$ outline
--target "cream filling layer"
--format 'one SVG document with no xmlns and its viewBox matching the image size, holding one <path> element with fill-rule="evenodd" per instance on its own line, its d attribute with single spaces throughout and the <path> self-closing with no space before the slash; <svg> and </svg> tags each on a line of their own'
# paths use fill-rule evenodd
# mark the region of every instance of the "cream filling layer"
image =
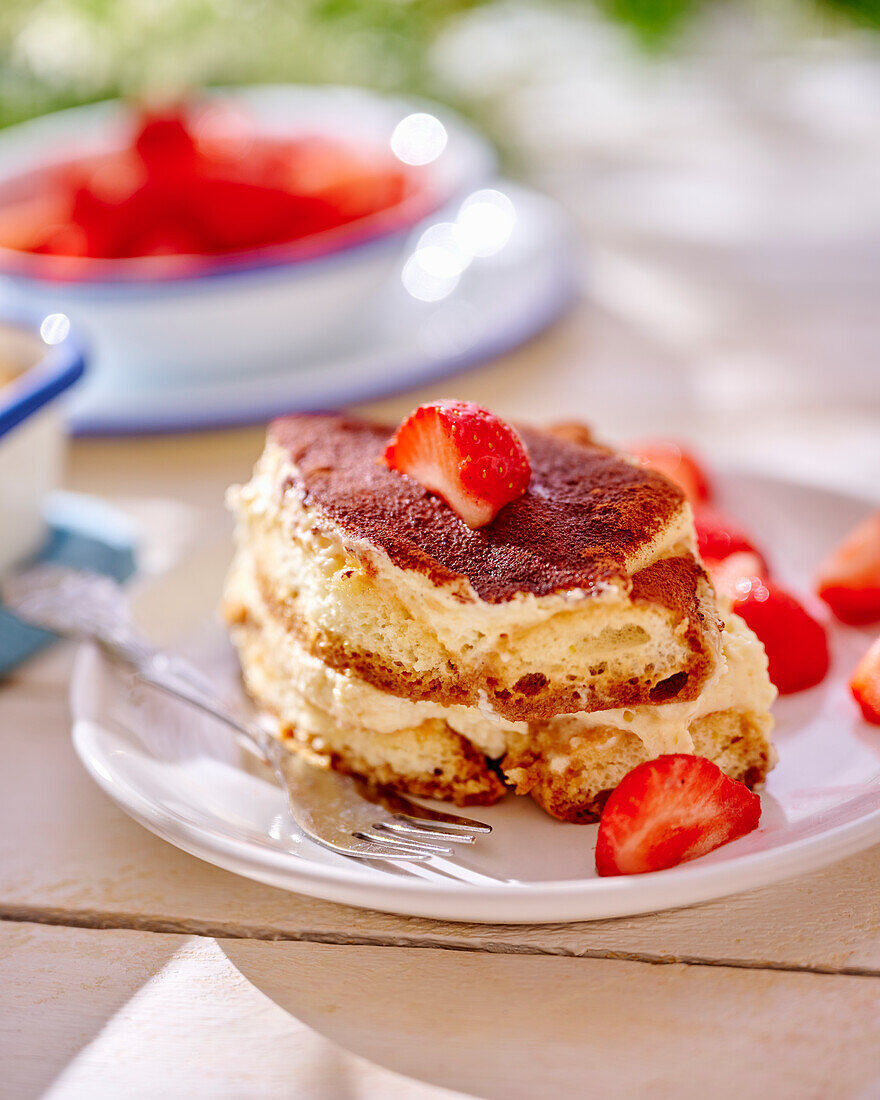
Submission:
<svg viewBox="0 0 880 1100">
<path fill-rule="evenodd" d="M 689 729 L 694 722 L 710 714 L 730 710 L 761 714 L 769 710 L 778 693 L 767 675 L 767 658 L 763 646 L 754 634 L 739 617 L 732 613 L 727 616 L 722 637 L 722 654 L 719 666 L 698 697 L 690 701 L 617 709 L 577 716 L 587 720 L 590 726 L 605 726 L 630 730 L 641 740 L 650 756 L 676 752 L 692 753 L 694 748 Z"/>
<path fill-rule="evenodd" d="M 265 608 L 242 554 L 229 582 L 229 589 L 248 607 L 261 628 L 261 651 L 272 656 L 264 662 L 249 661 L 247 672 L 252 689 L 292 726 L 315 737 L 326 737 L 341 726 L 352 725 L 389 737 L 399 730 L 415 728 L 432 719 L 441 719 L 492 759 L 505 755 L 509 733 L 528 733 L 528 723 L 507 721 L 487 706 L 443 706 L 427 701 L 412 701 L 386 693 L 349 674 L 333 670 L 306 652 Z M 580 723 L 585 730 L 604 726 L 630 731 L 641 740 L 650 757 L 673 752 L 693 753 L 690 726 L 701 717 L 726 709 L 765 714 L 777 694 L 767 676 L 767 658 L 759 641 L 740 618 L 729 615 L 722 636 L 722 654 L 717 669 L 696 700 L 571 714 L 559 717 L 567 735 L 575 734 Z M 541 726 L 552 727 L 554 719 Z"/>
</svg>

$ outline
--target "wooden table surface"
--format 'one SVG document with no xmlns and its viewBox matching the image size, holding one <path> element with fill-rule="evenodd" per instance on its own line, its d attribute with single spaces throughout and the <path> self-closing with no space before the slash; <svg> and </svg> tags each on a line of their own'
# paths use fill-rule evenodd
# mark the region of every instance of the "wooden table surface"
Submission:
<svg viewBox="0 0 880 1100">
<path fill-rule="evenodd" d="M 67 692 L 71 653 L 62 645 L 32 661 L 0 688 L 0 740 L 5 764 L 0 781 L 0 1070 L 1 1100 L 228 1097 L 295 1097 L 301 1100 L 579 1097 L 858 1098 L 880 1097 L 880 846 L 818 873 L 720 902 L 632 919 L 549 926 L 460 925 L 357 910 L 275 890 L 228 874 L 162 843 L 118 811 L 79 767 L 70 744 Z M 729 414 L 697 367 L 671 362 L 609 317 L 584 306 L 556 330 L 504 360 L 428 391 L 403 396 L 369 410 L 396 418 L 419 398 L 449 393 L 491 404 L 512 417 L 587 419 L 609 438 L 678 433 L 695 440 L 712 458 L 807 477 L 880 496 L 878 409 L 766 407 Z M 140 533 L 143 569 L 157 573 L 228 528 L 222 489 L 246 475 L 261 446 L 257 429 L 186 437 L 76 442 L 69 457 L 68 487 L 104 497 L 129 514 Z"/>
</svg>

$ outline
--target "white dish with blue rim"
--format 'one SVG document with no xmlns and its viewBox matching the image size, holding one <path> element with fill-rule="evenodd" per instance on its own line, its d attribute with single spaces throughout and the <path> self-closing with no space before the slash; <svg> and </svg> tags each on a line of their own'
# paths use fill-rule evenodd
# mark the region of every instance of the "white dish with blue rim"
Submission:
<svg viewBox="0 0 880 1100">
<path fill-rule="evenodd" d="M 0 572 L 38 550 L 46 534 L 46 523 L 41 509 L 46 496 L 60 481 L 65 429 L 56 400 L 78 380 L 84 371 L 84 355 L 72 335 L 67 317 L 32 318 L 13 311 L 0 310 Z"/>
<path fill-rule="evenodd" d="M 53 277 L 50 257 L 0 248 L 0 297 L 43 313 L 64 312 L 84 332 L 92 347 L 91 374 L 105 384 L 135 379 L 143 387 L 158 379 L 211 380 L 310 362 L 327 341 L 361 320 L 373 291 L 393 269 L 410 231 L 425 217 L 458 204 L 493 174 L 495 159 L 489 144 L 451 111 L 415 100 L 384 97 L 356 88 L 285 86 L 226 89 L 208 93 L 242 110 L 262 136 L 318 135 L 396 153 L 416 179 L 415 190 L 385 215 L 361 219 L 324 242 L 323 238 L 208 259 L 195 270 L 156 274 L 157 257 L 110 260 L 77 259 L 77 279 Z M 130 138 L 131 115 L 119 102 L 107 102 L 47 116 L 0 132 L 0 202 L 10 201 L 26 172 L 91 154 L 124 147 Z"/>
<path fill-rule="evenodd" d="M 502 180 L 472 193 L 472 201 L 415 230 L 382 284 L 373 290 L 369 311 L 358 326 L 343 330 L 320 351 L 307 356 L 282 346 L 280 355 L 260 356 L 255 348 L 240 360 L 239 374 L 204 378 L 135 375 L 119 371 L 95 372 L 68 407 L 73 431 L 82 434 L 182 431 L 260 422 L 290 411 L 308 411 L 375 399 L 467 369 L 519 345 L 558 318 L 573 300 L 574 283 L 568 223 L 556 204 L 528 189 Z"/>
</svg>

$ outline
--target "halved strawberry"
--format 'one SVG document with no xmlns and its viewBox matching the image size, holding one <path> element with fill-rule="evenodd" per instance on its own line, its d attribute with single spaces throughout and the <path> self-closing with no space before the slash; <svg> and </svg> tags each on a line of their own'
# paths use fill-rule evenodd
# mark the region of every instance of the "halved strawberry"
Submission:
<svg viewBox="0 0 880 1100">
<path fill-rule="evenodd" d="M 735 599 L 737 585 L 742 581 L 748 581 L 754 578 L 769 579 L 765 560 L 755 551 L 737 551 L 722 559 L 703 558 L 703 562 L 710 576 L 717 594 L 725 596 L 731 600 Z"/>
<path fill-rule="evenodd" d="M 781 694 L 789 694 L 810 688 L 821 682 L 827 673 L 830 661 L 826 631 L 823 625 L 811 616 L 793 595 L 761 576 L 740 579 L 736 584 L 733 599 L 733 610 L 742 617 L 763 644 L 768 658 L 769 678 Z"/>
<path fill-rule="evenodd" d="M 865 720 L 870 723 L 880 725 L 880 637 L 878 637 L 861 659 L 850 681 L 850 689 L 861 709 Z"/>
<path fill-rule="evenodd" d="M 628 445 L 624 449 L 639 460 L 641 464 L 663 474 L 679 486 L 691 502 L 695 504 L 707 501 L 710 496 L 710 492 L 708 479 L 697 459 L 678 444 L 670 440 L 649 440 Z"/>
<path fill-rule="evenodd" d="M 389 467 L 412 477 L 430 491 L 440 495 L 469 527 L 478 528 L 492 521 L 502 507 L 526 491 L 531 477 L 529 458 L 522 442 L 513 428 L 488 410 L 473 403 L 445 400 L 418 407 L 400 426 L 384 453 L 383 459 Z"/>
<path fill-rule="evenodd" d="M 761 814 L 760 798 L 741 783 L 726 776 L 717 765 L 704 758 L 686 754 L 668 754 L 645 762 L 628 773 L 611 794 L 601 816 L 596 848 L 596 868 L 600 876 L 635 874 L 661 870 L 701 856 L 754 830 L 758 825 Z"/>
<path fill-rule="evenodd" d="M 860 523 L 820 567 L 817 583 L 818 594 L 827 603 L 838 618 L 849 625 L 866 625 L 880 620 L 880 511 Z"/>
</svg>

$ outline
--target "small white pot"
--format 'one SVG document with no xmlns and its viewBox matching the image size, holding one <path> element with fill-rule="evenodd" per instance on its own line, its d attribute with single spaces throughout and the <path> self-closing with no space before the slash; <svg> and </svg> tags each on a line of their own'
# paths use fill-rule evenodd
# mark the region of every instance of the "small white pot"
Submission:
<svg viewBox="0 0 880 1100">
<path fill-rule="evenodd" d="M 46 533 L 42 510 L 47 493 L 59 487 L 65 439 L 65 426 L 56 404 L 56 399 L 80 377 L 84 369 L 83 355 L 75 341 L 68 335 L 56 344 L 48 345 L 40 338 L 39 325 L 30 325 L 0 314 L 0 366 L 14 376 L 0 384 L 0 574 L 40 549 Z"/>
</svg>

